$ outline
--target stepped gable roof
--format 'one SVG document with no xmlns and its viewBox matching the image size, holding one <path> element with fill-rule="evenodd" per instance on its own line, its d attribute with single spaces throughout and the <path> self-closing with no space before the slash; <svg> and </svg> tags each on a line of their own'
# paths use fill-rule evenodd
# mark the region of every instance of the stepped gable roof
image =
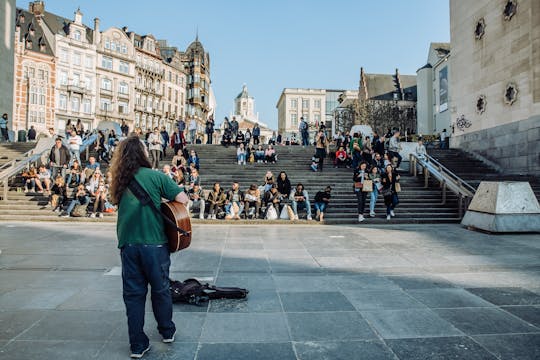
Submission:
<svg viewBox="0 0 540 360">
<path fill-rule="evenodd" d="M 16 26 L 20 28 L 19 37 L 19 41 L 23 43 L 25 49 L 39 53 L 54 56 L 53 50 L 44 33 L 42 26 L 43 22 L 40 22 L 33 13 L 22 9 L 17 9 L 16 14 Z"/>
<path fill-rule="evenodd" d="M 236 98 L 236 99 L 245 98 L 250 98 L 249 94 L 247 90 L 247 86 L 244 84 L 241 92 Z"/>
<path fill-rule="evenodd" d="M 46 24 L 49 28 L 53 34 L 59 34 L 66 37 L 69 37 L 69 25 L 74 22 L 74 21 L 52 13 L 45 11 L 43 15 L 43 19 Z M 93 42 L 93 29 L 83 24 L 82 25 L 86 30 L 86 38 L 89 44 Z"/>
<path fill-rule="evenodd" d="M 399 82 L 400 86 L 398 86 L 396 75 L 392 74 L 365 74 L 368 95 L 371 100 L 394 100 L 394 93 L 399 91 L 401 88 L 405 94 L 411 94 L 415 101 L 417 97 L 416 84 L 416 75 L 399 75 Z"/>
</svg>

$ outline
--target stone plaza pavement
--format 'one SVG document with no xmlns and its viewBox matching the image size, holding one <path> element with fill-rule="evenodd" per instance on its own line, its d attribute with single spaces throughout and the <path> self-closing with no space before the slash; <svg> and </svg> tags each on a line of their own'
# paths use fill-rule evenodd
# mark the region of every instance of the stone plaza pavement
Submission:
<svg viewBox="0 0 540 360">
<path fill-rule="evenodd" d="M 217 300 L 208 306 L 174 305 L 174 317 L 178 330 L 176 342 L 170 345 L 161 343 L 149 305 L 146 328 L 153 346 L 146 359 L 281 359 L 540 359 L 540 235 L 491 235 L 468 231 L 458 225 L 429 225 L 372 227 L 366 226 L 279 226 L 195 225 L 192 248 L 172 256 L 172 277 L 176 279 L 195 277 L 222 285 L 247 287 L 250 291 L 248 300 Z M 129 353 L 125 315 L 121 292 L 120 264 L 113 224 L 57 223 L 1 223 L 0 230 L 0 359 L 128 359 Z"/>
</svg>

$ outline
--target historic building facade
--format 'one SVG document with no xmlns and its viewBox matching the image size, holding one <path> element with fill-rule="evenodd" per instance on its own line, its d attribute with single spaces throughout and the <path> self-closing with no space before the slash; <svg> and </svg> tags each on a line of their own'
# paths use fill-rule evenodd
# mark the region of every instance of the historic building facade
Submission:
<svg viewBox="0 0 540 360">
<path fill-rule="evenodd" d="M 0 3 L 0 31 L 0 59 L 3 59 L 0 62 L 0 95 L 0 117 L 3 113 L 7 113 L 10 120 L 13 118 L 13 103 L 14 67 L 15 29 L 16 5 L 15 0 L 5 0 Z M 8 129 L 12 128 L 11 120 L 8 124 Z"/>
<path fill-rule="evenodd" d="M 449 134 L 451 130 L 451 121 L 449 104 L 450 100 L 449 76 L 450 70 L 450 43 L 431 43 L 429 49 L 427 63 L 421 68 L 417 70 L 417 92 L 418 96 L 417 109 L 417 132 L 420 134 L 434 134 L 439 133 L 445 128 Z"/>
<path fill-rule="evenodd" d="M 17 8 L 15 30 L 15 53 L 13 106 L 14 112 L 11 121 L 12 130 L 16 131 L 29 129 L 32 125 L 38 132 L 46 132 L 47 128 L 55 126 L 55 99 L 56 67 L 53 47 L 46 36 L 45 25 L 43 18 L 44 14 L 44 2 L 37 1 L 30 4 L 29 11 Z"/>
<path fill-rule="evenodd" d="M 169 47 L 166 40 L 160 40 L 159 42 L 161 55 L 165 64 L 165 74 L 163 83 L 164 89 L 163 104 L 164 120 L 167 131 L 171 131 L 176 121 L 181 118 L 185 118 L 186 90 L 186 85 L 187 79 L 182 61 L 181 53 L 174 47 Z"/>
<path fill-rule="evenodd" d="M 276 106 L 278 110 L 278 131 L 284 139 L 300 139 L 300 135 L 298 129 L 302 116 L 310 126 L 310 132 L 312 135 L 321 123 L 321 121 L 326 122 L 326 90 L 322 89 L 317 89 L 285 88 L 282 92 L 280 97 Z"/>
<path fill-rule="evenodd" d="M 83 24 L 83 13 L 78 9 L 74 15 L 74 19 L 70 20 L 47 12 L 43 14 L 44 30 L 48 39 L 52 39 L 53 51 L 56 59 L 55 116 L 55 128 L 64 129 L 66 124 L 70 119 L 73 124 L 80 119 L 86 129 L 92 129 L 96 127 L 95 115 L 96 101 L 96 49 L 94 42 L 93 30 Z"/>
<path fill-rule="evenodd" d="M 121 29 L 112 27 L 102 32 L 100 29 L 100 20 L 96 18 L 94 21 L 94 42 L 96 46 L 96 91 L 97 95 L 96 104 L 96 114 L 97 122 L 104 121 L 112 121 L 120 123 L 124 119 L 132 131 L 134 125 L 135 89 L 135 58 L 134 37 L 126 33 L 126 29 Z"/>
<path fill-rule="evenodd" d="M 536 0 L 481 0 L 470 2 L 450 0 L 451 41 L 452 47 L 450 82 L 451 94 L 450 107 L 454 130 L 451 140 L 451 146 L 474 152 L 499 165 L 502 170 L 512 173 L 540 174 L 540 2 Z"/>
<path fill-rule="evenodd" d="M 268 125 L 260 121 L 259 114 L 255 112 L 255 99 L 249 93 L 245 84 L 244 84 L 241 91 L 234 101 L 235 107 L 234 112 L 230 114 L 229 120 L 236 119 L 239 124 L 239 128 L 243 133 L 249 129 L 251 131 L 256 123 L 260 129 L 260 140 L 262 144 L 267 143 L 270 138 L 274 135 L 274 131 L 268 127 Z"/>
</svg>

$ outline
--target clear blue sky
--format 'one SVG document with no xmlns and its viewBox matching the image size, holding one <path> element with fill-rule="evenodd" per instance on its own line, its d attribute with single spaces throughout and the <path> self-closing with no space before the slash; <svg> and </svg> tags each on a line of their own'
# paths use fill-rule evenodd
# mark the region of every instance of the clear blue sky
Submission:
<svg viewBox="0 0 540 360">
<path fill-rule="evenodd" d="M 86 24 L 93 28 L 93 17 L 100 17 L 102 29 L 112 26 L 126 26 L 140 34 L 150 33 L 160 39 L 166 39 L 173 45 L 184 49 L 193 41 L 198 26 L 200 39 L 211 58 L 211 77 L 218 104 L 217 115 L 218 122 L 232 110 L 234 97 L 240 92 L 243 83 L 247 83 L 250 94 L 255 97 L 256 107 L 262 120 L 273 128 L 277 128 L 277 111 L 275 107 L 283 87 L 357 89 L 361 65 L 369 73 L 392 73 L 398 67 L 401 74 L 415 74 L 416 70 L 425 64 L 429 42 L 449 42 L 449 0 L 340 0 L 274 0 L 270 1 L 240 0 L 175 1 L 171 0 L 45 0 L 47 10 L 71 19 L 76 8 L 80 6 Z M 28 0 L 17 0 L 17 6 L 27 8 Z"/>
</svg>

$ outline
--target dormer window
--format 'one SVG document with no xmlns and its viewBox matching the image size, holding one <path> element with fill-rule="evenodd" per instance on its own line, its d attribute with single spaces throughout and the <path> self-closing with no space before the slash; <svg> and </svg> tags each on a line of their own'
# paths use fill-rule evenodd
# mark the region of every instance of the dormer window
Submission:
<svg viewBox="0 0 540 360">
<path fill-rule="evenodd" d="M 82 35 L 80 30 L 75 30 L 73 34 L 73 38 L 78 41 L 82 41 L 81 40 Z"/>
<path fill-rule="evenodd" d="M 26 49 L 32 49 L 32 40 L 28 39 L 26 41 Z"/>
</svg>

